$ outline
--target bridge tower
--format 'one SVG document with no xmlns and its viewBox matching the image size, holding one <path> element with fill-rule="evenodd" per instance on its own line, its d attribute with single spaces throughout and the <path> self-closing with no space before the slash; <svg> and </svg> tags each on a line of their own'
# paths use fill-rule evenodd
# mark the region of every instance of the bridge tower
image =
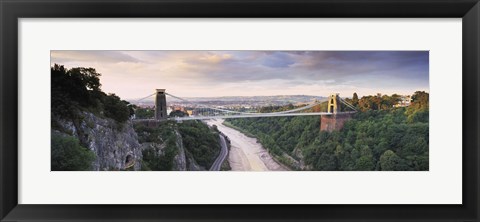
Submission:
<svg viewBox="0 0 480 222">
<path fill-rule="evenodd" d="M 166 100 L 165 89 L 156 89 L 155 104 L 155 120 L 164 120 L 168 118 L 167 113 Z"/>
<path fill-rule="evenodd" d="M 339 110 L 340 112 L 338 103 L 339 99 L 339 95 L 338 93 L 336 94 L 331 94 L 328 101 L 328 108 L 327 112 L 329 113 L 333 113 L 335 114 L 339 112 Z"/>
<path fill-rule="evenodd" d="M 331 115 L 322 115 L 320 121 L 321 121 L 320 128 L 321 131 L 326 131 L 331 132 L 336 130 L 340 130 L 343 128 L 344 124 L 347 120 L 351 119 L 351 114 L 349 113 L 342 113 L 340 109 L 340 100 L 338 92 L 337 94 L 331 94 L 329 97 L 327 111 L 329 113 L 331 113 Z"/>
</svg>

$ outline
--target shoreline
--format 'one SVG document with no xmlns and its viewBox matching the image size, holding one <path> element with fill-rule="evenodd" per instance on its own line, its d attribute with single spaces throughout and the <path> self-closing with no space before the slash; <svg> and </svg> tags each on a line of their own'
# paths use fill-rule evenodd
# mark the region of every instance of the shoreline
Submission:
<svg viewBox="0 0 480 222">
<path fill-rule="evenodd" d="M 233 128 L 223 124 L 225 120 L 209 120 L 205 122 L 209 125 L 216 125 L 220 132 L 221 132 L 229 138 L 231 142 L 231 147 L 228 158 L 232 171 L 289 171 L 290 169 L 281 164 L 271 155 L 268 152 L 256 138 L 242 132 L 241 130 Z"/>
<path fill-rule="evenodd" d="M 237 127 L 233 125 L 228 122 L 223 121 L 222 124 L 223 125 L 227 127 L 231 128 L 240 132 L 253 139 L 257 139 L 257 143 L 261 144 L 261 142 L 259 142 L 259 138 L 247 131 L 241 128 Z M 269 153 L 269 154 L 275 162 L 283 167 L 287 171 L 292 171 L 292 168 L 279 161 L 277 156 Z M 269 151 L 261 145 L 267 152 Z"/>
</svg>

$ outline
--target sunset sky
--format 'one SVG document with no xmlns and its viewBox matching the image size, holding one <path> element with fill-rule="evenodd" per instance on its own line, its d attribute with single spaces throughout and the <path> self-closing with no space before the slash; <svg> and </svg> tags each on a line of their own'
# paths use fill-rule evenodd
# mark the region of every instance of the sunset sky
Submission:
<svg viewBox="0 0 480 222">
<path fill-rule="evenodd" d="M 182 97 L 241 96 L 268 95 L 304 95 L 327 96 L 332 93 L 338 93 L 342 96 L 350 96 L 356 91 L 360 96 L 379 93 L 386 94 L 410 94 L 418 90 L 429 91 L 429 51 L 51 51 L 51 65 L 56 64 L 63 65 L 67 68 L 78 67 L 92 67 L 102 74 L 100 79 L 103 92 L 117 94 L 123 99 L 136 99 L 152 94 L 156 88 L 164 88 L 171 94 Z"/>
</svg>

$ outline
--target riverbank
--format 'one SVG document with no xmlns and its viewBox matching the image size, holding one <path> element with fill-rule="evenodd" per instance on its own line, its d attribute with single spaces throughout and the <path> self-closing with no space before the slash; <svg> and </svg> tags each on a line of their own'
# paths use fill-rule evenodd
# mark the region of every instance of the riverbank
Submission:
<svg viewBox="0 0 480 222">
<path fill-rule="evenodd" d="M 231 143 L 231 147 L 229 155 L 228 160 L 233 171 L 284 171 L 288 170 L 288 169 L 277 163 L 273 158 L 261 144 L 254 138 L 248 136 L 238 130 L 223 125 L 223 120 L 210 120 L 206 121 L 208 125 L 216 125 L 219 130 L 223 133 L 230 139 Z"/>
</svg>

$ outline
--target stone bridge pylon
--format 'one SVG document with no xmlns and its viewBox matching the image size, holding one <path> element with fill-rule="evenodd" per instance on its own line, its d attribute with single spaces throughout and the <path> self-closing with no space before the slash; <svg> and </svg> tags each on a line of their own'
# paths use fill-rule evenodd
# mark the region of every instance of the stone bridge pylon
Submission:
<svg viewBox="0 0 480 222">
<path fill-rule="evenodd" d="M 322 131 L 326 131 L 331 132 L 337 130 L 337 131 L 342 129 L 344 125 L 347 120 L 351 119 L 351 117 L 352 113 L 344 113 L 340 112 L 340 103 L 341 99 L 338 94 L 332 94 L 329 96 L 327 110 L 328 113 L 332 113 L 332 115 L 322 115 L 320 121 L 321 121 L 320 126 L 320 130 Z"/>
<path fill-rule="evenodd" d="M 155 120 L 165 120 L 168 118 L 167 113 L 167 109 L 166 98 L 165 89 L 156 89 L 155 100 Z"/>
</svg>

